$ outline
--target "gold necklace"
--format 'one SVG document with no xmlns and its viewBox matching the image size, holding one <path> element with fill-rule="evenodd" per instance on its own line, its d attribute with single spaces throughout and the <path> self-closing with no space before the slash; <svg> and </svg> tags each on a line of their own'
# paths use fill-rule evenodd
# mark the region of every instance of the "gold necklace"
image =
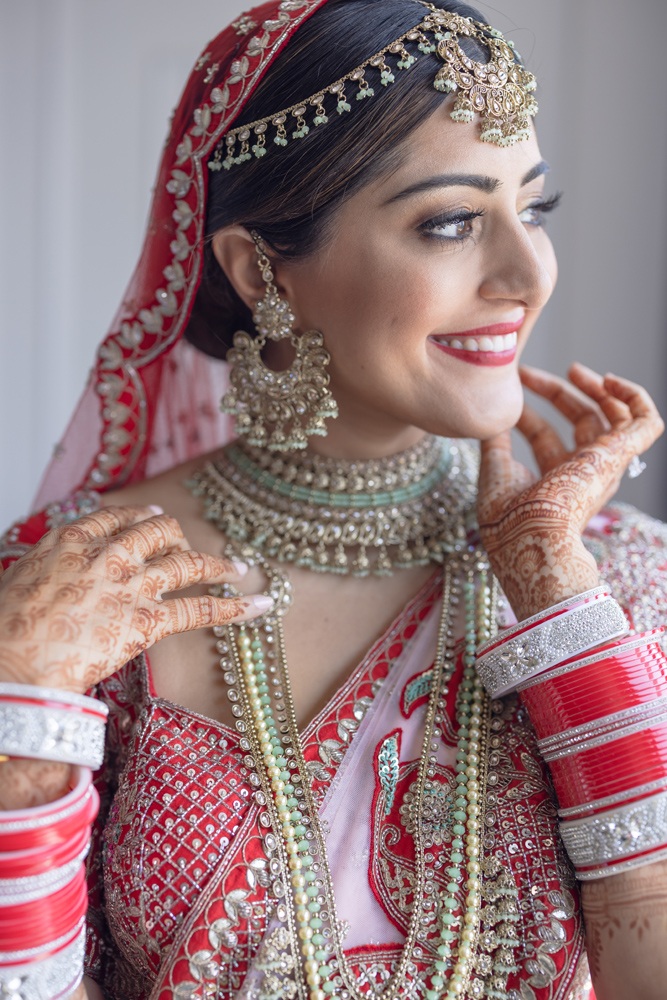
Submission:
<svg viewBox="0 0 667 1000">
<path fill-rule="evenodd" d="M 490 588 L 485 554 L 466 543 L 466 524 L 473 523 L 475 464 L 473 448 L 447 445 L 431 437 L 389 463 L 342 463 L 311 459 L 280 460 L 231 446 L 220 461 L 202 470 L 188 486 L 208 503 L 207 517 L 232 536 L 227 551 L 263 567 L 275 607 L 250 625 L 214 628 L 232 659 L 221 660 L 243 746 L 253 756 L 285 879 L 292 888 L 292 906 L 283 908 L 294 965 L 295 984 L 300 1000 L 337 1000 L 346 996 L 364 1000 L 344 952 L 326 847 L 296 724 L 281 621 L 292 600 L 288 576 L 267 563 L 267 553 L 298 563 L 282 546 L 301 520 L 303 543 L 311 542 L 314 529 L 320 550 L 331 545 L 332 537 L 325 534 L 328 508 L 339 506 L 340 523 L 354 524 L 353 512 L 385 512 L 387 479 L 395 469 L 407 468 L 406 489 L 414 476 L 413 493 L 386 513 L 404 531 L 393 565 L 416 564 L 400 556 L 417 537 L 422 547 L 421 560 L 443 562 L 443 602 L 416 787 L 412 802 L 417 879 L 405 944 L 394 972 L 378 997 L 382 1000 L 398 1000 L 407 985 L 415 944 L 428 936 L 422 925 L 426 873 L 423 802 L 437 763 L 436 720 L 445 717 L 447 688 L 454 669 L 454 610 L 463 595 L 465 606 L 464 674 L 456 700 L 459 729 L 456 808 L 449 883 L 438 913 L 440 935 L 436 961 L 430 966 L 426 1000 L 452 1000 L 463 995 L 471 979 L 480 932 L 482 832 L 490 703 L 474 670 L 477 644 L 489 636 L 495 616 L 495 584 Z M 405 506 L 416 502 L 411 532 L 405 529 Z M 387 559 L 387 529 L 373 543 Z M 366 548 L 360 533 L 345 536 L 348 544 Z M 210 592 L 225 597 L 235 589 L 223 584 Z M 341 495 L 331 491 L 344 480 L 349 492 Z M 398 773 L 398 759 L 386 771 Z M 329 569 L 328 562 L 310 568 Z M 432 486 L 437 471 L 438 489 Z M 431 492 L 422 489 L 428 480 Z"/>
<path fill-rule="evenodd" d="M 324 835 L 321 829 L 295 719 L 281 620 L 287 608 L 287 602 L 249 626 L 217 628 L 216 634 L 224 634 L 233 660 L 233 700 L 243 716 L 244 748 L 252 752 L 280 852 L 285 880 L 292 885 L 292 905 L 285 914 L 290 940 L 302 952 L 296 979 L 299 995 L 306 1000 L 326 1000 L 339 997 L 343 991 L 356 1000 L 367 1000 L 358 988 L 343 949 Z M 453 610 L 463 594 L 466 610 L 466 665 L 457 704 L 459 735 L 458 799 L 448 891 L 440 908 L 441 934 L 426 1000 L 452 999 L 462 995 L 471 976 L 479 932 L 482 869 L 481 862 L 485 780 L 490 703 L 474 670 L 476 642 L 489 631 L 494 605 L 487 579 L 488 568 L 480 551 L 471 551 L 449 558 L 444 566 L 442 611 L 417 780 L 415 838 L 417 882 L 406 939 L 397 967 L 379 996 L 383 1000 L 398 1000 L 405 987 L 415 945 L 426 936 L 421 924 L 426 878 L 425 849 L 422 815 L 425 789 L 435 775 L 437 720 L 446 711 L 444 702 L 454 667 Z M 285 576 L 264 565 L 270 580 L 269 593 L 285 595 Z M 266 659 L 275 678 L 272 698 Z M 226 584 L 216 591 L 221 595 L 231 592 Z M 324 894 L 324 907 L 312 898 Z M 480 579 L 476 594 L 475 566 Z"/>
<path fill-rule="evenodd" d="M 217 460 L 207 465 L 186 483 L 193 493 L 203 497 L 206 515 L 228 538 L 228 555 L 254 564 L 260 556 L 322 572 L 357 575 L 391 575 L 393 570 L 443 561 L 448 553 L 463 550 L 469 530 L 475 527 L 475 503 L 478 460 L 476 450 L 469 442 L 454 442 L 429 436 L 413 448 L 387 459 L 359 462 L 342 462 L 302 453 L 287 460 L 237 442 L 227 448 Z"/>
</svg>

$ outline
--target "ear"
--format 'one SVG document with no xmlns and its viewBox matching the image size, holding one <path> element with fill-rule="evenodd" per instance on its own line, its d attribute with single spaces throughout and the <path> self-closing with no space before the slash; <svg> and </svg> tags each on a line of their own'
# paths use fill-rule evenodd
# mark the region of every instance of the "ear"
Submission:
<svg viewBox="0 0 667 1000">
<path fill-rule="evenodd" d="M 238 224 L 219 230 L 214 236 L 211 244 L 215 258 L 236 292 L 245 304 L 252 310 L 255 304 L 264 294 L 265 285 L 258 264 L 258 259 L 255 244 L 248 230 Z"/>
</svg>

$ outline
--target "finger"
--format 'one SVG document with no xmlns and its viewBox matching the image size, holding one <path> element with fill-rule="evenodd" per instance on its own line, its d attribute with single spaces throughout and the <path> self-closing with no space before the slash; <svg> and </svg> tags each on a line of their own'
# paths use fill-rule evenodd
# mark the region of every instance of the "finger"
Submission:
<svg viewBox="0 0 667 1000">
<path fill-rule="evenodd" d="M 636 419 L 654 420 L 662 424 L 662 419 L 652 398 L 645 388 L 622 377 L 609 373 L 604 376 L 604 387 L 613 394 L 615 398 L 626 404 L 632 417 Z"/>
<path fill-rule="evenodd" d="M 530 407 L 525 406 L 522 414 L 516 426 L 519 431 L 526 439 L 530 445 L 535 457 L 542 475 L 558 465 L 568 457 L 568 451 L 556 430 L 548 421 Z"/>
<path fill-rule="evenodd" d="M 651 397 L 643 387 L 614 375 L 609 374 L 604 377 L 605 387 L 619 397 L 629 408 L 632 418 L 630 424 L 613 432 L 620 440 L 620 446 L 627 456 L 627 461 L 648 449 L 664 431 L 664 423 Z M 611 447 L 619 447 L 613 443 Z"/>
<path fill-rule="evenodd" d="M 486 488 L 491 481 L 500 481 L 504 482 L 510 479 L 512 474 L 513 456 L 510 431 L 506 431 L 480 443 L 481 456 L 480 477 L 480 488 L 483 484 Z"/>
<path fill-rule="evenodd" d="M 604 384 L 603 377 L 599 374 L 586 366 L 578 362 L 571 365 L 567 375 L 576 386 L 597 402 L 612 428 L 631 420 L 631 414 L 628 406 L 608 391 Z"/>
<path fill-rule="evenodd" d="M 479 493 L 480 497 L 479 508 L 484 508 L 484 517 L 491 516 L 490 511 L 497 501 L 531 484 L 534 480 L 532 474 L 513 457 L 510 431 L 507 431 L 481 443 L 481 459 L 479 483 Z"/>
<path fill-rule="evenodd" d="M 138 560 L 144 561 L 174 550 L 185 551 L 190 549 L 177 519 L 167 514 L 156 515 L 132 525 L 113 539 Z"/>
<path fill-rule="evenodd" d="M 157 513 L 162 513 L 161 508 L 152 506 L 134 505 L 111 506 L 81 517 L 74 522 L 59 529 L 59 537 L 69 540 L 86 540 L 109 537 L 113 536 L 135 524 L 155 517 Z"/>
<path fill-rule="evenodd" d="M 199 597 L 179 598 L 166 601 L 163 606 L 168 612 L 168 621 L 161 628 L 159 639 L 169 634 L 178 633 L 209 626 L 241 622 L 251 620 L 268 611 L 273 605 L 273 600 L 265 595 L 247 595 L 231 598 L 216 598 L 209 595 Z"/>
<path fill-rule="evenodd" d="M 598 404 L 565 380 L 553 374 L 528 366 L 522 366 L 520 372 L 522 383 L 548 401 L 575 426 L 575 436 L 579 445 L 594 441 L 601 434 L 610 428 Z"/>
<path fill-rule="evenodd" d="M 247 572 L 247 564 L 191 550 L 180 552 L 174 552 L 150 562 L 146 569 L 142 592 L 156 598 L 165 593 L 176 591 L 200 582 L 217 583 L 238 580 Z"/>
</svg>

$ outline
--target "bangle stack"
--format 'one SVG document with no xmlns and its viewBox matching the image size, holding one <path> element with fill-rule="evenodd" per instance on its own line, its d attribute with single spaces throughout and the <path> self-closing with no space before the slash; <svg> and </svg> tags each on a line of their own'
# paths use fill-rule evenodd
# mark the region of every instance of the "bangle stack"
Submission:
<svg viewBox="0 0 667 1000">
<path fill-rule="evenodd" d="M 538 738 L 538 748 L 549 765 L 560 806 L 560 832 L 580 880 L 597 879 L 667 858 L 667 659 L 661 645 L 664 628 L 628 636 L 627 620 L 605 586 L 571 599 L 519 624 L 478 649 L 480 675 L 495 698 L 516 689 L 528 710 Z"/>
<path fill-rule="evenodd" d="M 102 762 L 106 708 L 91 698 L 25 685 L 0 684 L 0 752 L 15 757 L 39 757 L 73 764 L 70 790 L 64 797 L 42 806 L 14 811 L 0 811 L 0 996 L 16 997 L 22 1000 L 60 1000 L 70 995 L 82 981 L 85 944 L 85 918 L 88 904 L 84 862 L 89 850 L 92 824 L 99 808 L 99 797 L 92 783 L 91 766 L 99 767 Z M 19 723 L 12 729 L 11 710 L 18 709 Z"/>
</svg>

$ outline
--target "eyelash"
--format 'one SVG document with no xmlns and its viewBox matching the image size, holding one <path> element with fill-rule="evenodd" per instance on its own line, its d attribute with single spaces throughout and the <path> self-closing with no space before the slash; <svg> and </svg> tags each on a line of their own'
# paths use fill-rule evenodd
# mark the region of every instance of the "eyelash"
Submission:
<svg viewBox="0 0 667 1000">
<path fill-rule="evenodd" d="M 418 227 L 419 231 L 428 239 L 436 240 L 442 243 L 462 243 L 473 235 L 470 231 L 455 237 L 447 237 L 436 235 L 435 230 L 444 226 L 457 225 L 482 217 L 487 213 L 482 209 L 477 211 L 464 211 L 450 213 L 432 218 Z M 540 226 L 539 216 L 552 211 L 560 204 L 562 197 L 562 192 L 558 192 L 545 199 L 540 200 L 528 206 L 524 211 L 532 211 L 538 213 L 538 221 L 526 224 Z"/>
</svg>

